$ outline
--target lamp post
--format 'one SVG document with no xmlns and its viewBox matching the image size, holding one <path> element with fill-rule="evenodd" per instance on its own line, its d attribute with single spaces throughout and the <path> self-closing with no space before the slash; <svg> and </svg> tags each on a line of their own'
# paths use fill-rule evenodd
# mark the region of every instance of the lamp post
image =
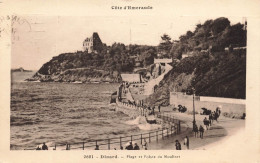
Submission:
<svg viewBox="0 0 260 163">
<path fill-rule="evenodd" d="M 195 88 L 194 87 L 192 88 L 193 94 L 193 130 L 196 123 L 195 116 L 195 104 L 194 100 L 195 94 Z"/>
</svg>

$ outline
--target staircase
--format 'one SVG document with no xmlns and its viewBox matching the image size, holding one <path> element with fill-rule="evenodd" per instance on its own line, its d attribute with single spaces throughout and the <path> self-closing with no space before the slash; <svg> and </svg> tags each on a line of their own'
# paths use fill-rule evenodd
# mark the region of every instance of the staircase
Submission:
<svg viewBox="0 0 260 163">
<path fill-rule="evenodd" d="M 144 95 L 152 95 L 150 94 L 154 93 L 154 88 L 156 85 L 160 85 L 158 84 L 163 80 L 165 75 L 172 69 L 172 65 L 171 67 L 170 65 L 166 63 L 165 66 L 165 72 L 161 74 L 161 75 L 156 78 L 151 80 L 146 83 L 145 82 L 144 89 Z"/>
</svg>

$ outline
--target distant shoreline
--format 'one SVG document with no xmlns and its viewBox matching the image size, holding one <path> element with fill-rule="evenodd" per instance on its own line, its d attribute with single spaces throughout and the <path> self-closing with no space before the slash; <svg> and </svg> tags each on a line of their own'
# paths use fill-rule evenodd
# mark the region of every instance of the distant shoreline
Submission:
<svg viewBox="0 0 260 163">
<path fill-rule="evenodd" d="M 11 72 L 33 72 L 33 70 L 26 70 L 22 68 L 18 68 L 16 69 L 11 69 Z"/>
<path fill-rule="evenodd" d="M 60 81 L 46 81 L 32 80 L 25 79 L 25 82 L 34 82 L 49 83 L 64 83 L 79 84 L 121 84 L 118 82 L 112 82 L 102 81 L 98 82 L 100 81 L 94 82 L 90 82 L 86 81 L 88 82 L 76 81 L 72 82 Z"/>
</svg>

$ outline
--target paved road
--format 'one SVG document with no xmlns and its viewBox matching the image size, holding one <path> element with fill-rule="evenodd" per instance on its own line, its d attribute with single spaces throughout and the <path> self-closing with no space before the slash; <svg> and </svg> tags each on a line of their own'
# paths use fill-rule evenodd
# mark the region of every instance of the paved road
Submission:
<svg viewBox="0 0 260 163">
<path fill-rule="evenodd" d="M 179 135 L 167 138 L 163 139 L 165 140 L 161 140 L 157 143 L 155 142 L 151 142 L 148 149 L 151 150 L 175 150 L 175 141 L 177 138 L 180 142 L 182 146 L 182 150 L 186 150 L 187 149 L 184 145 L 184 137 L 187 135 L 190 139 L 190 149 L 197 150 L 202 150 L 209 149 L 217 143 L 221 143 L 222 141 L 221 140 L 225 139 L 232 136 L 240 129 L 245 127 L 245 120 L 227 118 L 222 116 L 221 115 L 217 123 L 215 120 L 214 122 L 210 129 L 205 131 L 204 133 L 204 137 L 203 139 L 197 138 L 194 137 L 192 131 L 192 126 L 193 116 L 185 113 L 181 113 L 169 111 L 170 112 L 164 112 L 165 116 L 167 114 L 172 116 L 185 122 L 182 125 L 182 133 Z M 202 122 L 205 117 L 205 115 L 196 115 L 196 121 L 198 125 L 203 124 L 203 122 Z"/>
</svg>

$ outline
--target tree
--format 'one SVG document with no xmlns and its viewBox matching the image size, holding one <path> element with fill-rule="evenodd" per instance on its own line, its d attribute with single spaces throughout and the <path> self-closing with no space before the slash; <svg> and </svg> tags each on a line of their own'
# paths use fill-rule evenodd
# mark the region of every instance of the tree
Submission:
<svg viewBox="0 0 260 163">
<path fill-rule="evenodd" d="M 160 44 L 159 44 L 158 48 L 159 54 L 160 52 L 163 56 L 164 57 L 168 57 L 169 59 L 170 55 L 170 51 L 172 46 L 172 44 L 170 36 L 167 35 L 167 34 L 163 34 L 165 35 L 161 36 L 161 40 L 162 39 Z"/>
<path fill-rule="evenodd" d="M 218 34 L 218 33 L 223 31 L 225 28 L 230 26 L 230 21 L 226 18 L 220 17 L 222 18 L 215 19 L 212 24 L 212 31 L 214 35 Z"/>
<path fill-rule="evenodd" d="M 194 34 L 190 31 L 187 31 L 186 36 L 187 38 L 191 38 Z"/>
<path fill-rule="evenodd" d="M 154 63 L 155 52 L 154 54 L 152 51 L 151 49 L 151 51 L 147 51 L 143 52 L 140 56 L 140 60 L 141 60 L 144 66 L 148 66 Z"/>
<path fill-rule="evenodd" d="M 240 46 L 246 46 L 246 40 L 247 36 L 246 35 L 246 31 L 243 29 L 244 27 L 245 26 L 239 23 L 236 24 L 232 26 L 231 25 L 230 41 L 234 44 L 236 44 Z"/>
<path fill-rule="evenodd" d="M 183 58 L 182 57 L 183 48 L 182 48 L 180 43 L 175 43 L 174 45 L 173 43 L 172 49 L 171 47 L 170 53 L 172 56 L 172 58 L 179 59 Z"/>
</svg>

